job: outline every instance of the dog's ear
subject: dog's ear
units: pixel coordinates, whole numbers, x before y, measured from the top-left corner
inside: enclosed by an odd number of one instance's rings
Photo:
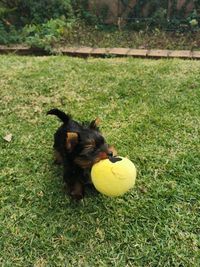
[[[79,140],[79,136],[78,133],[74,132],[67,132],[66,141],[66,146],[67,150],[72,151],[76,145],[77,145]]]
[[[99,129],[100,119],[98,118],[94,119],[96,120],[91,121],[90,126],[88,126],[92,129],[98,130]]]

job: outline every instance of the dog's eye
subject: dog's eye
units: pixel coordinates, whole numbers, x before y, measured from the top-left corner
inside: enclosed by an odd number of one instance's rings
[[[87,152],[91,151],[96,147],[95,144],[94,140],[89,142],[88,142],[84,144],[84,151],[86,152],[87,150]]]

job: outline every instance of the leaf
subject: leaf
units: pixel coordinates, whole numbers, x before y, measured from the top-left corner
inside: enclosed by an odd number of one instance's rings
[[[8,142],[11,142],[12,138],[12,134],[8,134],[4,137],[3,138],[4,140]]]
[[[96,235],[100,237],[100,239],[102,239],[103,240],[105,235],[103,231],[99,228],[97,228],[96,233]]]

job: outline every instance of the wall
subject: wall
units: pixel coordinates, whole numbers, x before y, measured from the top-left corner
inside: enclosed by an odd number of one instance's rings
[[[108,11],[108,13],[105,19],[104,20],[105,23],[110,24],[119,24],[119,20],[127,21],[126,20],[129,15],[130,11],[134,8],[138,1],[139,0],[132,0],[126,1],[127,5],[123,5],[122,2],[124,1],[116,0],[89,0],[89,10],[94,14],[98,16],[102,15],[101,14],[101,11],[107,7]],[[179,10],[184,6],[185,6],[185,18],[194,8],[194,0],[177,0],[176,9]],[[147,2],[143,7],[141,11],[143,17],[148,17],[150,8],[150,5],[148,1]],[[175,0],[168,0],[167,6],[168,4],[167,16],[170,17],[172,13],[172,8],[174,5]]]

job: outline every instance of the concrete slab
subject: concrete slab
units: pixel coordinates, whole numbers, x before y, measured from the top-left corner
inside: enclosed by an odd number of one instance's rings
[[[92,52],[91,50],[91,55],[98,55],[96,56],[101,55],[103,55],[101,56],[108,54],[110,49],[108,48],[93,48]]]
[[[65,48],[60,48],[57,50],[55,50],[64,54],[67,53],[65,54],[69,53],[73,53],[79,48],[73,47],[69,47]]]
[[[148,50],[146,49],[129,49],[128,54],[127,52],[127,56],[140,56],[138,57],[142,56],[140,57],[146,57]]]
[[[193,51],[191,52],[192,58],[196,59],[200,59],[200,51]]]
[[[129,51],[129,48],[112,48],[109,50],[109,54],[117,55],[126,56]]]
[[[191,51],[187,50],[177,50],[175,51],[170,51],[169,53],[169,57],[172,58],[191,58],[192,56]]]
[[[65,55],[78,56],[84,57],[91,56],[104,56],[108,55],[125,56],[137,57],[160,58],[181,58],[196,59],[200,59],[200,51],[178,50],[169,50],[153,49],[149,50],[145,49],[120,48],[102,48],[82,47],[63,47],[55,50],[55,52],[61,53]],[[6,54],[13,53],[21,55],[27,55],[31,54],[36,55],[48,55],[48,52],[40,49],[36,49],[26,46],[20,45],[10,46],[0,45],[0,54]]]
[[[163,57],[165,58],[168,57],[169,53],[169,50],[157,50],[151,49],[153,50],[149,50],[147,53],[147,56],[150,57],[160,58]]]
[[[89,47],[82,47],[75,49],[75,51],[73,52],[80,54],[90,55],[91,51],[92,53],[93,48]]]

